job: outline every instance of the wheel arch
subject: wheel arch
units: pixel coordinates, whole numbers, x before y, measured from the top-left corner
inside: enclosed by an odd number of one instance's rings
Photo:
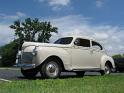
[[[54,60],[58,60],[58,62],[61,66],[62,67],[62,71],[65,71],[65,67],[63,63],[63,60],[59,57],[55,55],[52,55],[48,57],[40,64],[40,68],[46,61],[47,63],[47,60],[53,59]]]
[[[38,51],[37,55],[34,61],[35,61],[36,65],[37,66],[41,66],[44,62],[50,58],[55,58],[59,60],[62,65],[63,69],[71,71],[69,70],[72,70],[71,65],[71,58],[70,51],[69,53],[66,49],[53,47],[39,47],[37,51]]]
[[[110,68],[113,68],[112,64],[108,59],[105,64],[108,64]]]
[[[106,55],[104,55],[101,59],[101,64],[100,65],[102,70],[105,70],[105,64],[109,64],[109,66],[113,69],[115,69],[115,65],[114,60],[110,57]]]

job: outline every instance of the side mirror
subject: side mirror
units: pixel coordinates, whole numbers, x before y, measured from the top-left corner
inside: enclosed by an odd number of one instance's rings
[[[95,50],[101,50],[99,46],[92,46],[92,49]]]

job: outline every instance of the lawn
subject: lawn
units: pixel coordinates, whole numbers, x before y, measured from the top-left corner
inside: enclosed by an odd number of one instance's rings
[[[43,79],[37,80],[14,80],[10,83],[11,82],[6,82],[0,81],[0,93],[124,93],[124,76],[122,75],[118,76],[86,76],[79,78],[73,78],[57,79],[51,79],[41,80]]]

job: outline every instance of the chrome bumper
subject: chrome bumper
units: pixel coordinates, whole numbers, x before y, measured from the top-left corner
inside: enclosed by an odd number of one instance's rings
[[[14,66],[19,67],[25,69],[30,69],[35,68],[35,64],[17,64]]]
[[[26,68],[35,68],[35,64],[16,64],[17,67]]]

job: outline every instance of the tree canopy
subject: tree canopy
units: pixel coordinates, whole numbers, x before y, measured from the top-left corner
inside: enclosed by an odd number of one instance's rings
[[[115,55],[111,56],[114,58],[124,58],[124,54],[117,54]]]
[[[19,20],[14,21],[14,24],[9,27],[13,29],[14,29],[15,33],[16,38],[17,36],[18,42],[20,46],[20,48],[24,41],[42,42],[46,42],[45,43],[49,42],[49,40],[52,35],[52,33],[58,33],[57,29],[58,31],[58,28],[57,27],[53,27],[50,22],[42,22],[38,20],[40,19],[36,18],[34,19],[28,18],[27,18],[22,22]]]

